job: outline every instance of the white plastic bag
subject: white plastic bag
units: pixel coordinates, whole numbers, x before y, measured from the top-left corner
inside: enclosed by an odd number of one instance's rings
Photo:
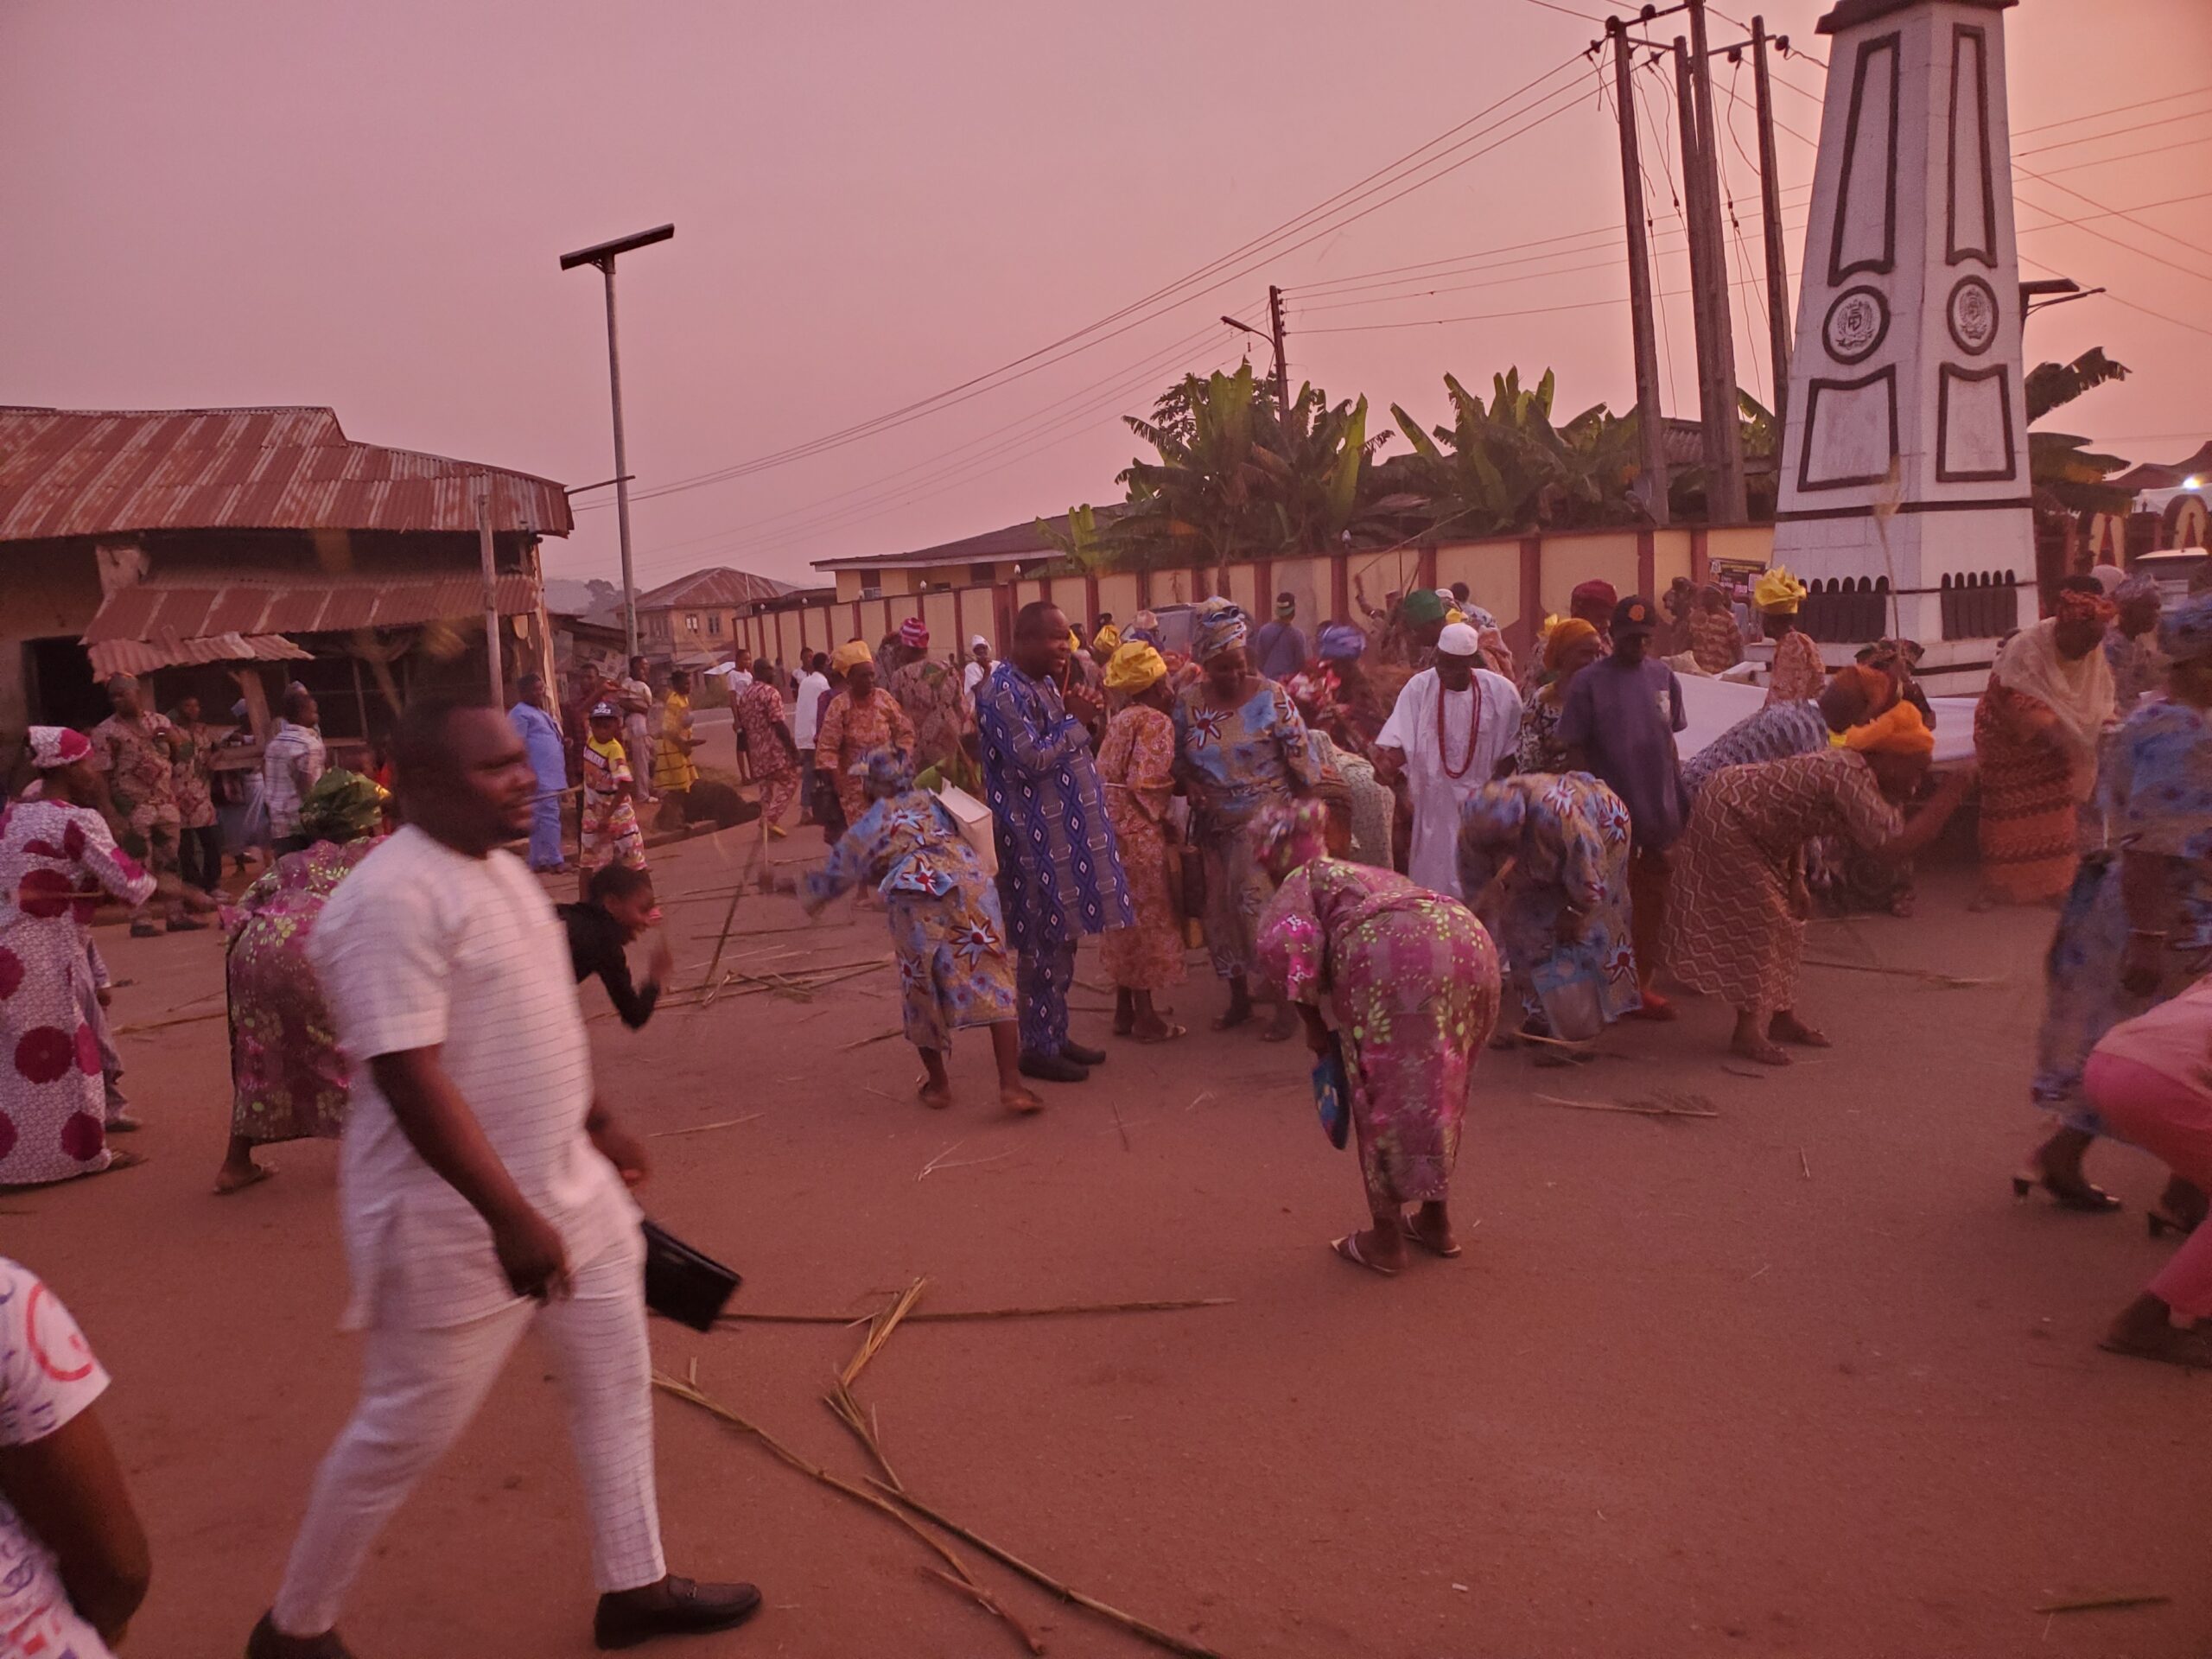
[[[937,798],[957,825],[963,838],[969,842],[987,876],[995,878],[998,869],[992,815],[987,805],[955,785],[946,783],[939,789]]]

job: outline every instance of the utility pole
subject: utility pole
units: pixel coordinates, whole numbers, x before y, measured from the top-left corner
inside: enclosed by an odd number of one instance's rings
[[[1285,325],[1281,289],[1271,284],[1268,289],[1270,327],[1274,353],[1274,367],[1279,411],[1281,417],[1287,422],[1289,411],[1285,341]]]
[[[1730,313],[1727,270],[1720,223],[1718,158],[1712,143],[1709,69],[1706,59],[1703,0],[1688,0],[1695,45],[1677,35],[1674,46],[1681,149],[1685,176],[1694,317],[1696,322],[1708,518],[1714,524],[1742,524],[1748,517]]]
[[[485,617],[488,683],[492,708],[504,708],[504,679],[493,533],[490,509],[491,480],[480,473],[475,476],[475,502]]]
[[[1794,330],[1784,248],[1767,49],[1769,40],[1760,15],[1751,19],[1756,103],[1774,410],[1774,457],[1778,486],[1784,456]]]
[[[629,511],[628,480],[620,384],[614,278],[616,258],[620,254],[673,238],[674,227],[671,224],[561,256],[560,267],[564,271],[588,263],[601,270],[604,276],[613,432],[618,529],[620,541],[626,660],[639,655],[639,647]]]
[[[1641,469],[1637,487],[1646,511],[1656,526],[1669,523],[1669,477],[1663,419],[1660,405],[1654,308],[1632,79],[1631,52],[1626,31],[1618,19],[1607,19],[1607,31],[1613,42],[1618,112],[1619,118]]]

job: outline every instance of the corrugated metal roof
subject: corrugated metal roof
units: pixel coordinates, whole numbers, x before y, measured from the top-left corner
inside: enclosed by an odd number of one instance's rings
[[[65,410],[0,405],[0,542],[162,530],[241,529],[473,531],[476,529],[474,479],[489,477],[493,529],[566,537],[574,525],[568,501],[559,484],[526,474],[430,454],[355,442],[346,439],[332,409],[307,407],[155,411]]]
[[[952,542],[910,551],[820,559],[810,562],[816,569],[831,570],[876,567],[1017,562],[1054,556],[1062,550],[1040,533],[1034,518],[1021,524]],[[1096,519],[1107,523],[1121,513],[1118,505],[1097,508]]]
[[[304,580],[289,582],[235,582],[213,587],[146,584],[120,588],[108,596],[86,630],[82,642],[91,647],[112,640],[168,643],[232,634],[257,635],[341,631],[481,617],[484,604],[480,577],[454,575],[367,581]],[[501,615],[528,614],[538,607],[538,585],[526,575],[503,575],[498,578],[497,600]]]
[[[313,653],[279,635],[244,636],[232,633],[211,637],[183,639],[161,644],[127,639],[111,639],[88,647],[94,675],[102,677],[117,673],[141,674],[171,666],[235,661],[283,661],[312,659]]]
[[[694,572],[639,595],[636,603],[639,610],[667,608],[681,605],[709,607],[732,607],[752,603],[791,591],[793,585],[724,566]]]

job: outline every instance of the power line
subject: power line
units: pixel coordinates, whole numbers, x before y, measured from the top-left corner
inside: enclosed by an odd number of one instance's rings
[[[2183,112],[2099,133],[2056,141],[2024,149],[2015,149],[2012,153],[2016,159],[2021,156],[2044,153],[2050,150],[2099,143],[2109,138],[2154,128],[2167,128],[2173,123],[2212,116],[2212,106],[2203,110]]]
[[[1148,355],[1134,366],[1128,365],[1037,410],[885,475],[764,517],[656,547],[645,556],[655,557],[741,532],[766,529],[785,520],[803,517],[857,496],[873,494],[886,487],[904,488],[898,481],[976,449],[988,448],[1005,435],[1020,429],[1034,430],[1036,421],[1058,408],[1091,398],[1106,390],[1109,402],[1119,401],[1133,375],[1141,385],[1172,365],[1185,362],[1201,341],[1218,335],[1218,327],[1210,324]]]
[[[633,499],[645,499],[753,474],[851,443],[939,411],[1128,331],[1112,326],[1164,300],[1170,302],[1135,321],[1139,322],[1226,286],[1270,257],[1278,258],[1456,170],[1497,145],[1493,143],[1446,163],[1446,159],[1567,92],[1580,98],[1578,88],[1555,89],[1484,127],[1479,124],[1525,98],[1579,62],[1578,53],[1442,133],[1269,231],[1080,329],[951,387],[813,439],[635,493]],[[1343,210],[1410,179],[1415,181],[1354,213],[1334,219]],[[1224,268],[1254,251],[1262,251],[1262,258],[1239,271],[1220,276]],[[1572,106],[1570,102],[1497,141],[1504,143]],[[1287,248],[1273,245],[1334,217],[1331,222]]]
[[[1359,325],[1341,325],[1305,329],[1309,334],[1374,331],[1438,326],[1469,321],[1497,320],[1582,310],[1629,303],[1627,296],[1612,298],[1484,314],[1471,314],[1432,318],[1408,320]],[[1692,290],[1686,289],[1656,294],[1655,298],[1666,299],[1688,296]],[[1732,280],[1730,286],[1738,288],[1751,278]]]
[[[2132,100],[2126,104],[2083,114],[2063,118],[2028,127],[2012,130],[2012,137],[2015,137],[2117,113],[2125,113],[2212,92],[2212,84],[2151,99]]]

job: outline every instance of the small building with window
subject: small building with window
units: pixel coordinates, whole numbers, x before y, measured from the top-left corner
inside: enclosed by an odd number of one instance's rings
[[[791,591],[791,585],[733,569],[722,567],[696,571],[637,596],[639,650],[655,661],[676,666],[701,667],[724,659],[741,639],[735,620],[742,609]]]

